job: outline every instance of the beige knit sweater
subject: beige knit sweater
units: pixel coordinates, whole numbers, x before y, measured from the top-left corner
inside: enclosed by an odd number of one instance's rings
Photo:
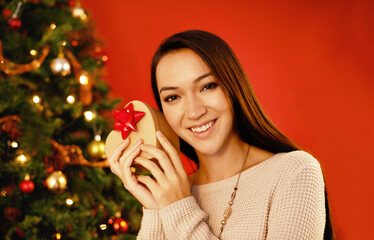
[[[324,182],[320,166],[317,160],[304,151],[294,151],[289,153],[280,153],[242,172],[232,213],[222,233],[222,239],[299,239],[323,239],[324,228],[326,217],[325,213]],[[151,210],[143,209],[143,217],[140,231],[137,239],[200,239],[217,239],[221,225],[221,221],[237,179],[237,175],[220,181],[203,185],[192,186],[192,196],[185,198],[159,210]]]

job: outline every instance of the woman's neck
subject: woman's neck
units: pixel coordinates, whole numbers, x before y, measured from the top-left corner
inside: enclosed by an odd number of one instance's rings
[[[239,173],[240,171],[249,146],[248,144],[244,142],[238,137],[233,139],[227,144],[225,148],[213,155],[209,155],[197,153],[199,160],[200,166],[195,175],[193,185],[199,185],[218,181],[235,175]]]

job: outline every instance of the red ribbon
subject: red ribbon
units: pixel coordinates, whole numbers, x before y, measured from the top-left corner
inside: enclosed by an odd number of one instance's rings
[[[131,104],[130,102],[124,109],[120,111],[116,110],[113,110],[114,118],[115,119],[114,130],[121,131],[122,138],[124,139],[128,136],[131,131],[136,131],[136,127],[135,124],[140,121],[140,120],[145,114],[144,112],[136,111],[134,111],[132,102]]]

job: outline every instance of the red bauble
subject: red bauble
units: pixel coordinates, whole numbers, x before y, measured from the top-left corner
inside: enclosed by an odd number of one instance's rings
[[[24,180],[20,182],[19,187],[22,192],[28,194],[32,192],[35,188],[35,187],[34,183],[30,180]]]
[[[128,224],[124,219],[120,218],[116,218],[113,223],[113,228],[115,232],[120,233],[126,233],[128,230],[129,226]]]
[[[9,19],[12,13],[12,10],[7,8],[4,8],[2,11],[3,16],[5,20]]]
[[[4,214],[5,218],[9,220],[14,222],[15,221],[20,218],[22,214],[20,210],[18,208],[14,207],[8,207],[4,209]]]
[[[20,19],[18,18],[12,18],[8,21],[8,25],[11,30],[19,30],[22,24]]]
[[[76,5],[76,4],[75,0],[70,0],[69,3],[70,8],[71,7],[75,7]]]

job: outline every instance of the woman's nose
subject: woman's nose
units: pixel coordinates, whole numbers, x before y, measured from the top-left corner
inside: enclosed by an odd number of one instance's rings
[[[204,115],[207,111],[206,107],[200,99],[194,97],[190,97],[186,102],[185,100],[185,116],[190,119],[194,120],[198,119]]]

